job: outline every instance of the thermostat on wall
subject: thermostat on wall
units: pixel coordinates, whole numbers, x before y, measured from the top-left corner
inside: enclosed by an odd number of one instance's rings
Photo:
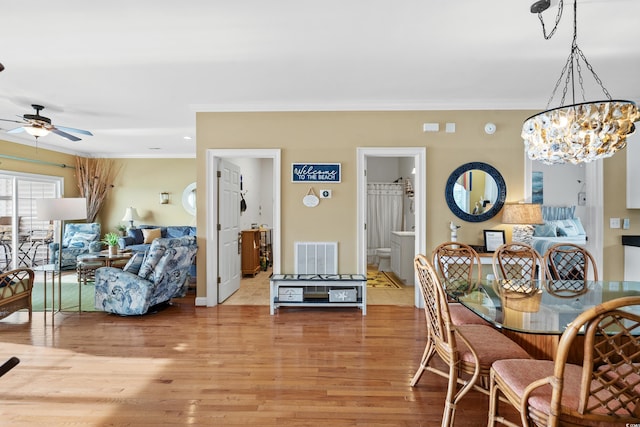
[[[332,190],[320,190],[320,198],[331,198],[332,194]]]

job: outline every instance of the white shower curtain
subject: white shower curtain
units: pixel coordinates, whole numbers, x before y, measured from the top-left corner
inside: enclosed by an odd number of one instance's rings
[[[403,205],[403,184],[389,183],[369,183],[367,186],[367,263],[375,263],[375,252],[377,248],[390,248],[390,232],[401,230],[402,225]]]

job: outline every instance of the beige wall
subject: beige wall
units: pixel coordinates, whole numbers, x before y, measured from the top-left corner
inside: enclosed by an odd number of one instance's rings
[[[208,113],[198,113],[197,118],[197,159],[117,159],[122,172],[99,217],[105,232],[120,224],[126,206],[135,206],[144,217],[136,223],[191,225],[195,220],[182,209],[181,196],[184,187],[197,179],[200,188],[204,188],[206,168],[206,150],[212,148],[282,148],[282,206],[283,270],[292,269],[293,258],[292,247],[295,240],[338,240],[341,244],[341,271],[351,270],[356,265],[356,147],[404,147],[425,146],[427,151],[427,219],[426,239],[428,249],[449,238],[448,222],[452,220],[463,226],[458,231],[459,240],[481,244],[483,229],[505,229],[510,239],[510,227],[500,225],[499,217],[483,223],[467,223],[454,217],[445,204],[444,187],[449,174],[458,166],[469,161],[484,161],[501,171],[507,185],[507,201],[520,201],[523,197],[523,147],[520,132],[522,122],[532,111],[400,111],[394,112]],[[619,239],[622,234],[640,234],[640,210],[625,209],[626,169],[626,155],[624,151],[604,161],[604,279],[622,279],[623,263],[623,249]],[[333,199],[313,209],[304,208],[300,201],[308,189],[307,185],[290,183],[290,162],[342,162],[343,183],[325,186],[334,190]],[[0,169],[65,177],[65,195],[70,198],[78,195],[73,169],[5,159],[0,159]],[[74,156],[0,140],[0,152],[7,155],[74,165]],[[205,296],[205,208],[203,190],[198,190],[198,296]],[[631,230],[609,230],[608,217],[631,218]],[[438,122],[442,131],[434,133],[422,133],[422,124],[426,122]],[[162,191],[170,192],[170,205],[160,205],[158,194]],[[484,134],[484,124],[494,122],[498,129],[494,135]],[[444,125],[447,121],[456,123],[456,133],[444,133]]]
[[[103,234],[115,230],[116,225],[123,224],[121,220],[127,206],[135,206],[141,217],[135,224],[175,225],[195,225],[195,218],[187,213],[182,206],[182,193],[185,187],[196,180],[196,159],[114,159],[116,166],[122,169],[107,197],[96,221],[100,222]],[[75,197],[79,195],[75,174],[75,156],[0,140],[0,153],[7,155],[36,161],[33,162],[0,158],[0,170],[56,176],[64,177],[64,197]],[[170,203],[162,206],[159,202],[159,194],[162,190],[170,194]],[[36,162],[40,161],[73,166],[65,168],[55,165],[42,164]]]
[[[0,158],[0,170],[63,177],[64,179],[64,197],[77,197],[79,192],[76,184],[75,171],[75,156],[43,149],[32,146],[14,143],[0,140],[0,152],[4,155],[13,157],[33,160],[33,162]],[[64,167],[58,166],[64,164],[72,167]],[[53,164],[44,164],[38,162],[55,163]]]
[[[626,151],[624,150],[612,157],[604,160],[603,172],[604,178],[604,223],[603,256],[604,273],[602,278],[608,280],[622,280],[624,269],[624,253],[621,239],[621,235],[640,235],[640,209],[626,209]],[[609,221],[610,217],[630,219],[630,229],[609,229]]]
[[[158,225],[195,225],[195,218],[186,212],[182,204],[182,193],[185,187],[196,180],[196,159],[115,159],[116,165],[121,167],[121,172],[106,200],[100,215],[102,223],[102,232],[113,231],[117,225],[126,223],[122,221],[126,208],[130,206],[135,207],[141,219],[134,221],[135,225],[145,224]],[[164,191],[169,192],[169,203],[164,205],[160,204],[159,193]]]
[[[426,147],[427,169],[427,219],[426,240],[428,249],[449,238],[448,222],[452,220],[463,226],[458,230],[458,240],[480,245],[483,239],[482,230],[491,228],[504,229],[498,218],[482,223],[467,223],[454,217],[447,207],[444,196],[444,187],[449,174],[461,164],[472,161],[481,161],[491,164],[501,172],[507,184],[507,201],[523,200],[523,144],[520,135],[522,121],[532,113],[520,111],[476,111],[404,112],[324,112],[260,113],[201,113],[197,115],[197,144],[198,182],[205,183],[206,151],[212,148],[282,148],[282,267],[284,272],[293,270],[293,242],[299,240],[337,240],[340,246],[340,271],[347,272],[356,270],[356,147]],[[301,201],[310,186],[290,183],[291,162],[342,162],[342,183],[322,186],[333,189],[333,198],[313,209],[305,208]],[[198,295],[204,296],[205,246],[202,240],[199,248],[198,283]],[[421,126],[426,122],[438,122],[442,131],[434,133],[424,133]],[[206,219],[200,196],[198,215],[199,233],[203,233]],[[498,128],[494,135],[487,135],[483,129],[487,122],[494,122]],[[456,123],[456,133],[444,133],[444,125],[448,122]]]

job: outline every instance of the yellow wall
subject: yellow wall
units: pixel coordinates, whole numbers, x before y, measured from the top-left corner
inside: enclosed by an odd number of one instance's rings
[[[500,222],[500,216],[484,223],[467,223],[454,217],[446,205],[444,194],[446,181],[451,172],[463,163],[477,161],[489,163],[501,172],[507,184],[507,201],[519,201],[523,199],[524,153],[520,133],[523,120],[533,113],[528,111],[394,111],[390,112],[295,112],[265,113],[198,113],[197,118],[197,146],[198,182],[205,183],[207,149],[272,148],[282,149],[282,263],[282,272],[293,271],[293,242],[299,240],[339,241],[339,266],[341,271],[356,271],[356,147],[426,147],[427,171],[427,214],[426,240],[429,251],[438,243],[449,239],[449,222],[453,220],[462,226],[458,231],[458,240],[475,244],[482,244],[484,228],[506,229]],[[290,183],[291,162],[340,162],[342,166],[342,184],[321,185],[334,190],[332,199],[321,203],[317,208],[311,209],[303,207],[302,199],[310,186]],[[198,272],[198,295],[204,296],[205,248],[204,241],[200,241]],[[199,234],[204,233],[205,217],[203,197],[198,198],[198,220]],[[441,132],[424,133],[421,128],[425,122],[440,122]],[[487,135],[483,128],[488,121],[497,124],[496,134]],[[444,125],[448,122],[456,123],[456,133],[444,133]]]
[[[610,280],[622,280],[624,269],[624,253],[621,239],[621,235],[640,235],[640,209],[626,209],[626,150],[623,150],[612,157],[604,160],[603,172],[604,178],[604,219],[603,258],[604,272],[601,279]],[[610,217],[630,219],[630,229],[609,229],[609,221]]]
[[[116,165],[121,171],[106,199],[96,221],[100,222],[103,234],[115,230],[116,225],[123,224],[122,220],[126,207],[135,206],[141,218],[134,224],[173,225],[195,225],[195,218],[187,213],[182,206],[182,193],[185,187],[196,180],[196,159],[114,159]],[[8,156],[72,166],[68,168],[32,162],[0,158],[0,170],[64,177],[64,197],[78,197],[79,193],[75,175],[75,156],[0,140],[0,153]],[[169,204],[163,205],[159,204],[159,194],[162,190],[168,192],[170,196]]]
[[[111,192],[107,197],[100,215],[102,222],[102,231],[106,232],[114,230],[117,225],[122,224],[129,225],[122,221],[126,208],[130,206],[135,207],[141,219],[134,221],[135,225],[145,224],[158,225],[195,225],[195,217],[187,213],[182,206],[182,193],[185,187],[196,180],[196,159],[115,159],[116,165],[122,168]],[[160,204],[159,193],[164,191],[169,193],[169,203],[164,205]]]
[[[458,240],[475,244],[482,243],[484,229],[505,229],[509,241],[511,228],[500,224],[499,216],[484,223],[468,223],[453,217],[445,202],[444,187],[449,174],[464,162],[477,161],[489,163],[501,172],[507,185],[507,201],[520,201],[523,197],[523,146],[520,132],[522,120],[535,112],[530,111],[394,111],[390,112],[290,112],[268,113],[198,113],[197,118],[197,159],[115,159],[122,171],[99,217],[105,232],[120,224],[126,206],[135,206],[143,217],[137,224],[192,225],[195,220],[182,209],[181,192],[191,182],[198,180],[198,296],[205,296],[205,203],[202,191],[206,181],[206,150],[212,148],[282,148],[282,215],[283,271],[292,269],[293,258],[292,249],[294,240],[336,240],[340,241],[340,270],[347,271],[356,267],[356,147],[427,147],[427,195],[426,240],[428,249],[449,238],[449,220],[462,225],[458,232]],[[625,209],[626,169],[626,152],[622,151],[604,162],[604,279],[620,280],[623,272],[623,249],[619,237],[624,234],[640,234],[640,210]],[[334,190],[332,200],[313,209],[304,208],[301,201],[309,186],[290,183],[290,167],[292,162],[342,162],[343,183],[323,186]],[[65,177],[65,197],[78,196],[73,169],[5,159],[0,159],[0,169]],[[0,152],[6,155],[74,165],[74,156],[0,140]],[[609,230],[608,217],[631,218],[631,230]],[[434,133],[421,132],[424,122],[438,122],[442,131]],[[160,191],[170,192],[170,205],[159,205]],[[498,128],[494,135],[484,134],[484,124],[494,122]],[[456,123],[456,133],[443,132],[446,122]]]
[[[33,160],[36,162],[32,162],[0,158],[0,170],[63,177],[64,179],[64,197],[78,197],[79,192],[76,184],[75,171],[75,156],[67,154],[43,149],[32,146],[14,143],[0,140],[0,151],[3,155]],[[65,168],[55,165],[36,163],[37,161],[66,165],[71,167]]]

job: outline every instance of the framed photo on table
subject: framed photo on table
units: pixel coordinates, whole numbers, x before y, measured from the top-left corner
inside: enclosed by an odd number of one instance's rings
[[[494,252],[497,248],[505,243],[505,234],[504,230],[484,230],[484,243],[486,252]]]

